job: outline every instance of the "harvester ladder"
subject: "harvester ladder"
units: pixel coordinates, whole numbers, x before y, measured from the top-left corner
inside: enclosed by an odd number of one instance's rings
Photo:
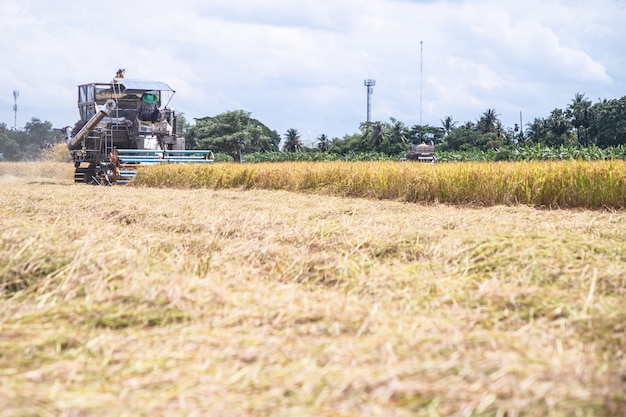
[[[108,129],[106,129],[104,135],[104,155],[110,155],[113,150],[113,134],[112,130]]]

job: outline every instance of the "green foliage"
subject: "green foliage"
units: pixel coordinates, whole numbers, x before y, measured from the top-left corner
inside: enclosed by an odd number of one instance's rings
[[[378,121],[374,122],[366,122],[361,125],[361,129],[363,137],[362,138],[363,143],[370,149],[379,153],[381,145],[384,141],[388,140],[388,124]]]
[[[19,160],[20,154],[20,147],[17,141],[13,138],[9,137],[9,134],[5,131],[0,133],[0,151],[3,155],[3,159],[10,161],[15,161]]]
[[[456,123],[453,118],[453,117],[449,115],[442,119],[441,122],[444,136],[446,136],[456,127]]]
[[[606,100],[596,104],[590,108],[591,118],[589,130],[588,134],[598,146],[605,147],[626,144],[626,96],[616,100]]]
[[[285,133],[282,149],[294,155],[284,155],[280,152],[281,136],[242,110],[229,111],[216,116],[197,119],[194,125],[189,124],[181,112],[178,117],[177,133],[186,137],[190,149],[210,149],[224,161],[239,161],[244,154],[244,162],[310,160],[328,160],[399,159],[405,157],[410,145],[431,142],[436,145],[437,156],[440,161],[532,160],[577,159],[623,159],[623,148],[626,144],[626,96],[613,100],[603,100],[594,104],[581,93],[577,93],[565,109],[555,108],[544,118],[536,118],[524,127],[516,124],[514,128],[504,128],[495,109],[488,108],[476,120],[458,124],[450,115],[441,120],[441,127],[422,125],[408,126],[392,117],[386,122],[378,121],[362,123],[358,132],[330,140],[324,133],[318,137],[316,146],[311,149],[304,147],[298,131],[292,127]],[[6,124],[0,124],[0,151],[6,160],[31,160],[43,158],[55,144],[63,141],[62,135],[54,131],[50,123],[33,118],[21,132],[7,129]]]
[[[330,153],[338,155],[346,155],[351,153],[366,152],[369,148],[368,144],[366,143],[366,139],[363,134],[359,133],[355,133],[348,135],[344,135],[344,137],[340,139],[335,139],[329,151]]]
[[[574,129],[576,130],[576,139],[577,143],[583,146],[589,146],[590,144],[589,129],[591,121],[591,114],[590,110],[592,103],[591,101],[585,99],[585,95],[577,92],[574,98],[566,110],[566,115]]]
[[[401,156],[391,156],[378,152],[358,152],[354,153],[350,152],[344,155],[333,153],[325,153],[317,151],[311,151],[307,152],[300,151],[296,152],[261,152],[242,154],[242,162],[247,163],[282,162],[320,162],[343,161],[376,161],[399,160]]]
[[[502,131],[502,126],[495,109],[487,109],[481,116],[477,124],[477,129],[479,132],[484,134],[495,133]]]
[[[588,160],[626,160],[626,145],[621,145],[602,148],[594,145],[587,147],[582,147],[570,145],[566,146],[551,147],[538,144],[536,145],[527,145],[511,147],[503,147],[497,150],[491,149],[484,151],[478,149],[457,151],[439,151],[435,154],[440,162],[475,161],[497,161],[502,160],[525,161]]]
[[[239,161],[241,152],[277,151],[280,140],[280,136],[257,120],[250,117],[250,113],[242,110],[236,110],[223,113],[216,116],[197,119],[195,125],[189,129],[189,136],[193,149],[210,149],[217,153],[225,153],[232,157],[235,161]]]
[[[187,120],[183,112],[177,112],[176,117],[176,134],[180,136],[186,136],[192,126],[191,125]]]
[[[304,147],[303,146],[299,132],[295,129],[291,128],[287,130],[284,136],[285,140],[283,147],[283,151],[290,152],[295,152],[302,151]]]
[[[447,136],[445,143],[440,147],[444,151],[461,151],[482,150],[479,144],[481,135],[475,129],[467,127],[461,127],[452,130]]]
[[[0,124],[0,153],[3,153],[5,160],[13,161],[26,160],[35,160],[40,159],[45,156],[50,149],[63,140],[62,133],[53,131],[51,123],[47,121],[43,122],[36,118],[32,118],[30,122],[26,123],[24,130],[17,131],[7,129],[6,124]]]
[[[327,136],[326,134],[321,134],[317,139],[318,143],[317,144],[317,148],[320,152],[325,153],[329,151],[333,143]]]
[[[585,147],[569,146],[550,147],[538,145],[504,146],[497,149],[491,148],[484,150],[473,148],[461,150],[436,150],[436,157],[439,162],[463,162],[512,161],[545,161],[568,160],[626,160],[626,145],[603,148],[596,146]],[[313,151],[281,152],[254,152],[242,154],[242,162],[249,163],[276,162],[293,162],[300,161],[319,162],[342,161],[398,161],[405,157],[404,153],[389,155],[384,152],[347,152],[343,154],[332,152],[324,153],[313,149]],[[215,153],[215,162],[231,162],[235,159],[224,153]]]
[[[456,129],[450,115],[442,122],[443,128],[446,133],[445,139],[440,149],[444,151],[460,151],[465,152],[497,150],[512,144],[513,131],[508,133],[504,130],[496,112],[494,109],[487,109],[481,116],[476,124],[472,123],[468,123]]]
[[[390,157],[398,155],[404,155],[408,149],[408,145],[411,140],[411,132],[402,122],[391,117],[389,122],[383,122],[379,121],[362,123],[360,127],[361,132],[345,136],[341,139],[335,139],[329,152],[344,156],[352,154],[360,154],[370,152],[378,153],[386,155]]]
[[[447,151],[449,150],[437,151],[435,152],[436,157],[439,162],[467,162],[471,161],[475,162],[480,161],[488,161],[495,160],[496,151],[493,150],[493,149],[485,151],[476,149],[466,150]]]
[[[234,160],[235,159],[231,156],[225,153],[215,152],[214,155],[214,161],[217,162],[233,162]]]
[[[527,125],[525,136],[526,143],[541,144],[551,147],[570,146],[576,146],[585,147],[595,145],[605,148],[626,144],[626,97],[613,100],[603,100],[595,104],[585,98],[584,94],[576,93],[575,97],[565,110],[556,107],[547,118],[537,118]]]
[[[546,121],[547,133],[542,142],[549,146],[556,146],[569,145],[573,144],[574,140],[571,123],[568,120],[564,111],[558,108],[553,110]]]
[[[435,144],[439,144],[443,142],[445,135],[451,131],[446,131],[446,122],[448,127],[453,127],[455,122],[452,121],[451,116],[449,121],[447,119],[443,122],[444,126],[440,128],[427,125],[416,125],[411,128],[409,132],[408,142],[412,144],[426,143],[431,141]]]

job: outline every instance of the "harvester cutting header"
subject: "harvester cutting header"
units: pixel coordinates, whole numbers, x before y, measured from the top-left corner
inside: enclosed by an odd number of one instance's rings
[[[186,163],[213,162],[213,153],[208,150],[185,150],[185,137],[178,135],[176,111],[168,106],[175,92],[170,86],[162,82],[127,79],[123,77],[124,71],[120,70],[110,83],[91,83],[78,86],[78,106],[80,119],[73,128],[66,128],[67,142],[75,167],[75,182],[110,185],[116,183],[125,183],[133,176],[138,164],[147,164],[175,162]]]

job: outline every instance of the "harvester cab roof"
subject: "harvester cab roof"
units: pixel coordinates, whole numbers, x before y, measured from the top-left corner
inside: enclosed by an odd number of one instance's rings
[[[78,105],[81,121],[86,122],[97,113],[98,109],[105,105],[108,100],[113,100],[116,104],[117,111],[130,110],[136,110],[139,106],[144,96],[147,98],[143,101],[151,104],[155,103],[159,108],[168,107],[172,99],[175,92],[169,85],[163,82],[121,78],[114,78],[110,83],[91,83],[78,86]]]

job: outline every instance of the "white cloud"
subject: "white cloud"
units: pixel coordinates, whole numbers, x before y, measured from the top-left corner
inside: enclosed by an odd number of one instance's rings
[[[13,88],[21,90],[18,116],[21,126],[33,116],[62,126],[76,121],[76,84],[108,80],[120,66],[126,68],[128,77],[156,79],[169,83],[177,92],[173,105],[191,119],[242,108],[281,134],[288,128],[334,137],[355,132],[366,116],[364,78],[376,78],[372,114],[377,121],[394,117],[410,125],[419,123],[421,93],[423,122],[435,125],[448,114],[462,122],[477,119],[486,108],[496,108],[506,126],[518,122],[521,110],[527,119],[546,116],[555,107],[565,107],[577,91],[598,99],[624,96],[625,69],[621,49],[625,11],[620,2],[605,0],[595,2],[547,0],[475,2],[471,1],[321,0],[298,2],[285,0],[251,1],[183,0],[175,4],[162,0],[136,1],[108,4],[69,0],[46,2],[35,0],[6,0],[0,18],[0,56],[4,57],[0,73],[0,121],[12,125]]]

